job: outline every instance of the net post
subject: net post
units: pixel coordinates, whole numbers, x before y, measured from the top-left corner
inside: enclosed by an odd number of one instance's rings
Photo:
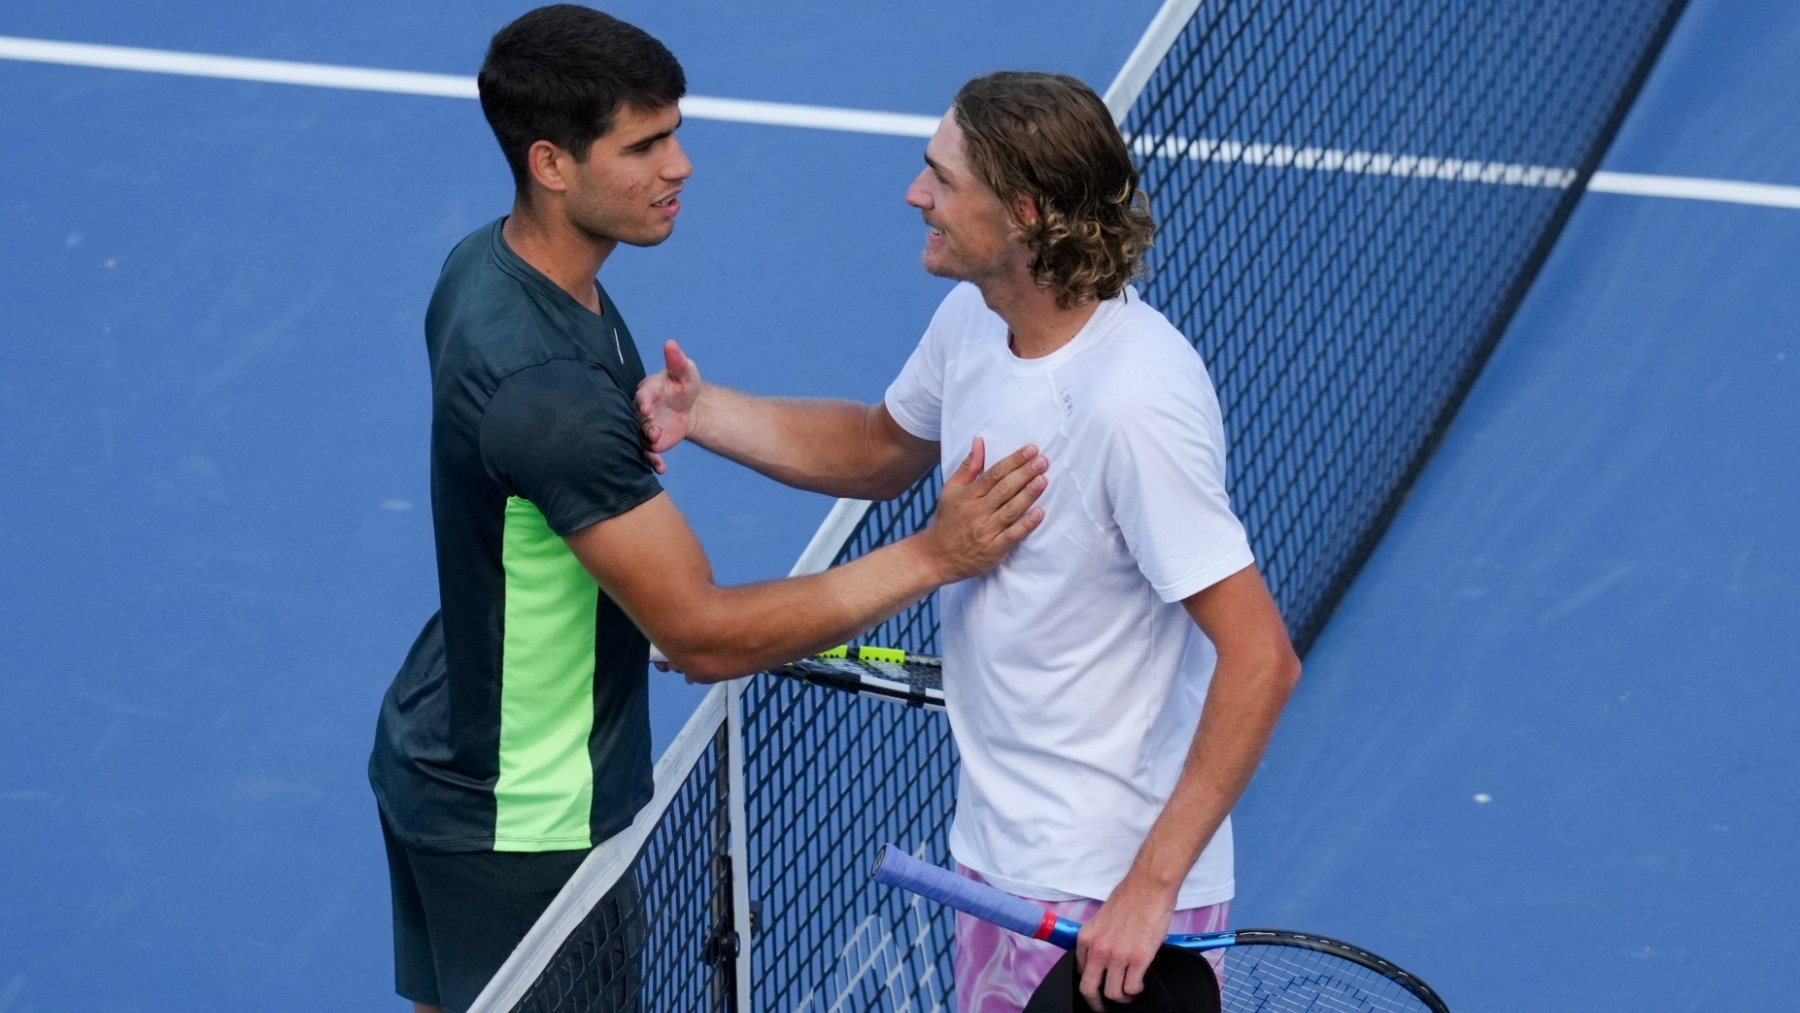
[[[1201,0],[1166,0],[1104,94],[1103,100],[1116,123],[1122,123],[1146,85],[1151,76],[1200,5]]]
[[[726,752],[732,918],[737,945],[731,959],[733,973],[734,1009],[742,1013],[753,1011],[751,970],[754,942],[749,891],[748,848],[750,829],[747,816],[743,708],[744,678],[727,683],[725,699],[727,742]]]

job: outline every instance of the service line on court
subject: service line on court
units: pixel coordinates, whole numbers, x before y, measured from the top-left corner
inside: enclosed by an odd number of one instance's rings
[[[0,59],[119,70],[375,92],[476,100],[476,79],[467,76],[398,71],[0,36]],[[1574,169],[1371,152],[1346,151],[1204,139],[1184,143],[1184,157],[1321,171],[1339,171],[1505,185],[1566,187],[1575,181]],[[922,138],[932,136],[939,117],[689,95],[682,102],[683,115],[696,119]],[[1587,185],[1593,192],[1800,209],[1800,187],[1598,170]],[[1175,154],[1165,140],[1154,154]],[[1140,142],[1138,155],[1152,155]]]

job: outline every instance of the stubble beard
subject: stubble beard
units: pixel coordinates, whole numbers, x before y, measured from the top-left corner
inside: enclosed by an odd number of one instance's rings
[[[949,256],[947,246],[940,246],[937,256],[934,260],[932,248],[928,244],[921,254],[921,266],[930,275],[956,281],[970,281],[974,280],[970,271],[954,257]]]
[[[921,256],[921,265],[926,272],[931,275],[952,280],[964,280],[948,266],[933,261],[928,253]]]

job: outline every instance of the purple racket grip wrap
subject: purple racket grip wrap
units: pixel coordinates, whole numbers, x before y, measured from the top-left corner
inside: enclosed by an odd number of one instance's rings
[[[884,844],[878,852],[872,876],[877,882],[902,888],[1026,936],[1048,941],[1065,949],[1074,948],[1080,925],[1055,916],[1041,906],[974,881],[911,856],[897,845]]]

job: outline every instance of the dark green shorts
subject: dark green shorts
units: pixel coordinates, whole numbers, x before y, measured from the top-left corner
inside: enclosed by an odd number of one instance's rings
[[[528,853],[481,852],[444,854],[416,851],[397,839],[384,815],[381,820],[387,851],[393,903],[396,991],[405,998],[456,1013],[466,1010],[587,855],[587,850]],[[625,875],[594,911],[602,925],[597,965],[590,969],[583,991],[599,1002],[585,1008],[621,1012],[638,1010],[640,914],[634,877]]]

